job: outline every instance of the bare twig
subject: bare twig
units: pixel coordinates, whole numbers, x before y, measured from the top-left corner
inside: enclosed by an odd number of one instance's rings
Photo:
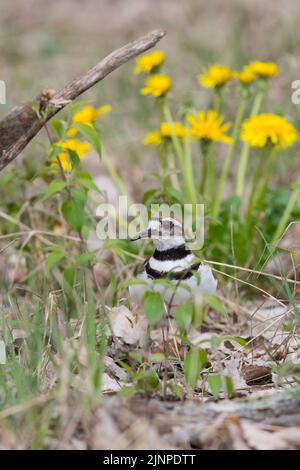
[[[94,67],[80,77],[72,81],[57,93],[50,89],[46,89],[40,94],[38,98],[26,104],[16,108],[0,122],[0,171],[8,165],[11,161],[15,159],[45,124],[51,118],[68,104],[97,83],[105,78],[109,74],[126,62],[151,48],[155,46],[160,39],[166,34],[163,31],[155,30],[135,41],[126,45],[110,54],[101,61]]]

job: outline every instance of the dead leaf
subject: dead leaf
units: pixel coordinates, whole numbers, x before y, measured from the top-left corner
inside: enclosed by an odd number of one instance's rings
[[[118,392],[120,389],[124,384],[125,383],[121,383],[116,379],[111,377],[108,373],[104,373],[103,375],[102,382],[102,392],[105,393],[109,393]]]
[[[125,306],[121,306],[119,307],[115,307],[110,310],[109,315],[110,323],[113,335],[118,338],[121,338],[126,344],[133,345],[138,344],[142,344],[147,329],[147,325],[146,320],[142,317],[139,318],[132,314],[132,312]]]
[[[232,357],[226,362],[224,370],[224,375],[226,375],[230,376],[233,384],[234,390],[246,388],[246,382],[242,376],[239,369],[240,362],[241,361],[237,358]]]
[[[246,420],[241,420],[241,425],[244,436],[250,447],[257,450],[281,450],[300,449],[300,437],[299,428],[294,427],[284,428],[278,428],[261,424]]]
[[[242,372],[247,385],[260,385],[265,384],[272,383],[272,376],[271,369],[270,367],[254,365],[248,365],[243,367]]]

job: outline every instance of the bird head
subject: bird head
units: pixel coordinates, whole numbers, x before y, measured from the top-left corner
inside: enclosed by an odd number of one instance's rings
[[[152,218],[149,223],[147,228],[143,230],[131,238],[132,241],[134,241],[145,238],[153,239],[155,242],[158,249],[163,250],[169,249],[181,245],[185,243],[183,232],[183,228],[180,222],[170,216],[165,218]]]

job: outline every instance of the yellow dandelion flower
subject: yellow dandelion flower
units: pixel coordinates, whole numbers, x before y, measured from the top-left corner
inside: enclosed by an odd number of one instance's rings
[[[163,139],[170,139],[174,133],[181,140],[187,132],[187,129],[179,122],[174,122],[171,124],[164,122],[160,124],[160,129],[157,131],[151,132],[146,135],[143,141],[143,145],[161,145]]]
[[[111,111],[112,107],[111,105],[105,105],[97,109],[90,105],[88,105],[73,115],[72,119],[73,124],[81,123],[85,124],[89,123],[92,123],[101,115]]]
[[[221,86],[228,82],[232,76],[232,72],[228,66],[215,64],[208,68],[201,74],[197,77],[200,84],[201,85],[208,88],[213,88]]]
[[[112,106],[107,104],[97,109],[90,105],[86,106],[72,116],[72,124],[83,124],[88,125],[92,127],[95,120],[102,115],[107,113],[111,111]],[[76,135],[78,131],[75,127],[72,127],[68,130],[67,135],[68,137],[72,137]]]
[[[195,116],[192,114],[187,115],[187,122],[191,125],[190,134],[195,137],[207,141],[217,141],[226,143],[231,144],[233,139],[225,134],[227,132],[231,125],[230,123],[223,123],[223,116],[218,115],[215,110],[210,110],[206,113],[200,112]]]
[[[66,132],[67,137],[73,137],[78,133],[78,129],[74,128],[76,127],[71,127],[67,132],[67,134]]]
[[[160,132],[162,137],[166,138],[170,138],[174,134],[179,138],[183,138],[186,133],[186,128],[179,122],[173,122],[172,124],[166,123],[168,122],[163,122],[160,126]]]
[[[69,172],[72,170],[72,164],[70,160],[69,155],[67,151],[69,149],[73,151],[77,154],[80,159],[84,158],[91,149],[91,145],[87,142],[83,142],[79,140],[75,139],[69,139],[65,141],[57,141],[56,146],[61,148],[61,151],[53,161],[53,164],[58,164],[58,157],[63,169]],[[51,147],[50,152],[54,149]]]
[[[164,74],[153,74],[155,75],[150,75],[146,80],[145,87],[140,90],[141,94],[144,95],[152,94],[155,97],[159,97],[165,94],[170,90],[171,86],[171,80],[169,76]]]
[[[101,106],[100,108],[96,109],[96,118],[100,117],[101,115],[106,114],[112,110],[112,105],[108,104]]]
[[[54,165],[58,165],[60,161],[61,166],[65,172],[71,172],[72,170],[72,165],[67,152],[65,151],[61,151],[55,158],[52,163]]]
[[[74,114],[72,118],[72,122],[77,124],[78,123],[82,123],[84,124],[93,122],[96,118],[96,111],[94,107],[89,105],[87,105],[79,111]]]
[[[143,144],[146,146],[154,145],[159,146],[162,142],[161,135],[159,131],[153,131],[155,132],[151,132],[146,135],[143,141]]]
[[[270,62],[265,62],[255,61],[248,64],[256,75],[262,78],[270,78],[275,76],[279,73],[279,69],[277,65],[277,64]]]
[[[57,145],[61,147],[62,149],[66,150],[70,149],[77,153],[77,154],[80,159],[85,157],[87,153],[87,152],[91,150],[91,146],[88,142],[82,141],[75,139],[66,139],[68,140],[62,142],[58,142]]]
[[[284,118],[274,114],[262,113],[264,114],[257,115],[250,118],[243,123],[241,131],[241,139],[246,142],[252,147],[264,147],[270,142],[277,148],[285,148],[291,146],[295,141],[299,140],[300,135],[293,125]]]
[[[257,77],[257,75],[254,71],[252,67],[248,65],[247,65],[243,67],[243,69],[239,72],[233,72],[233,77],[242,84],[244,85],[248,85],[254,81]]]
[[[155,51],[150,53],[143,56],[137,58],[136,61],[136,66],[134,72],[134,74],[146,73],[149,73],[164,63],[165,59],[165,53],[162,51]]]

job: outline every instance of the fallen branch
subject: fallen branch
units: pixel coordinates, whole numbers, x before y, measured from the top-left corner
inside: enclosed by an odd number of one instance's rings
[[[0,171],[8,165],[11,161],[15,159],[45,124],[50,119],[65,106],[87,90],[103,79],[110,73],[131,59],[155,46],[160,39],[166,34],[162,31],[156,30],[135,41],[111,53],[86,73],[79,78],[73,80],[57,93],[50,89],[46,89],[34,100],[26,104],[16,108],[0,122]]]

